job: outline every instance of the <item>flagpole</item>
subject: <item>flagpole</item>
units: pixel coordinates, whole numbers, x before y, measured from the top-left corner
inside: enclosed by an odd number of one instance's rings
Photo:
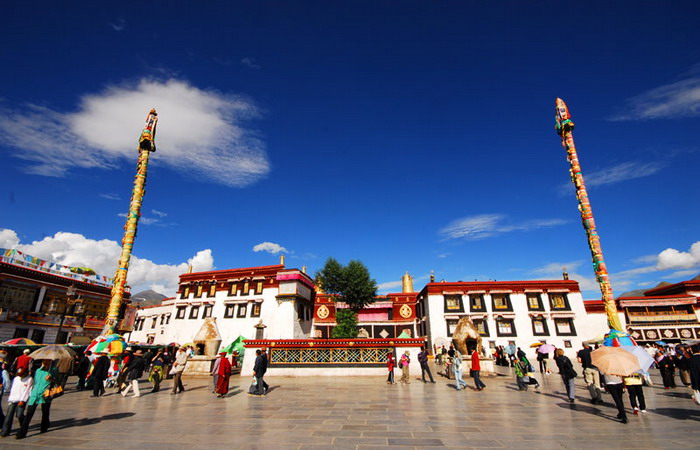
[[[595,274],[601,291],[609,327],[619,331],[624,331],[620,322],[606,265],[604,261],[599,235],[597,231],[590,203],[584,181],[573,138],[574,125],[565,102],[561,99],[556,98],[556,129],[562,140],[562,146],[567,150],[567,158],[570,164],[570,173],[572,181],[575,187],[584,229],[587,235]]]
[[[124,235],[122,241],[122,249],[111,292],[111,298],[107,316],[102,334],[107,335],[116,333],[120,309],[123,301],[123,297],[128,271],[130,259],[137,230],[143,198],[145,194],[146,177],[150,152],[156,152],[155,140],[156,126],[158,119],[156,110],[152,109],[147,116],[146,124],[141,133],[138,146],[139,155],[129,211],[124,229]]]

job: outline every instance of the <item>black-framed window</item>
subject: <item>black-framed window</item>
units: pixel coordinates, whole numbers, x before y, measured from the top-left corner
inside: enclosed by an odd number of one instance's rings
[[[576,336],[576,332],[573,319],[569,318],[562,318],[560,319],[554,319],[554,323],[557,336]]]
[[[208,305],[205,305],[203,310],[203,314],[202,318],[207,318],[212,317],[213,309],[213,305]]]
[[[157,323],[157,317],[153,317],[152,321],[151,326],[152,329],[156,327]]]
[[[526,298],[528,310],[533,311],[543,311],[544,309],[540,293],[527,293]]]
[[[569,302],[568,301],[568,297],[566,293],[548,293],[550,305],[551,310],[570,310]]]
[[[238,291],[238,283],[236,282],[232,282],[234,283],[230,283],[229,287],[229,291],[228,295],[231,296],[236,296]]]
[[[255,295],[261,295],[263,292],[264,285],[264,281],[262,280],[257,280],[255,286]]]
[[[496,322],[497,336],[504,337],[517,336],[516,328],[515,327],[514,320],[510,319],[497,319]]]
[[[461,295],[444,295],[445,307],[445,312],[463,312],[463,304]]]
[[[170,323],[171,315],[169,312],[166,316],[166,325]]]
[[[203,286],[202,284],[198,284],[195,288],[195,293],[194,297],[197,298],[201,298],[202,296],[203,290]]]
[[[235,309],[236,305],[234,304],[227,304],[226,306],[225,304],[224,318],[233,318],[235,313]]]
[[[260,317],[261,313],[261,303],[257,303],[257,302],[253,304],[251,308],[251,317]]]
[[[564,343],[564,347],[567,348],[572,348],[572,342],[569,340],[565,340],[563,341]]]
[[[532,328],[534,336],[550,336],[546,319],[542,317],[532,317]]]
[[[210,298],[212,298],[216,296],[216,283],[212,283],[209,287],[207,296]]]
[[[482,294],[469,294],[470,308],[470,312],[482,312],[486,311],[483,296]]]
[[[239,304],[238,308],[237,317],[240,318],[245,318],[247,314],[247,304],[245,303],[241,303],[243,304]]]
[[[181,306],[177,307],[176,319],[184,319],[186,314],[186,306]]]
[[[190,293],[190,286],[188,285],[189,286],[184,286],[181,294],[181,298],[184,299],[188,297]]]
[[[449,337],[451,337],[455,331],[457,326],[458,320],[456,319],[448,319],[447,321],[446,319],[447,335]]]
[[[509,294],[502,294],[491,294],[492,300],[492,312],[505,311],[513,311],[512,306]]]
[[[482,337],[490,337],[487,320],[483,319],[476,319],[472,321],[474,325],[477,329],[479,333]]]
[[[241,294],[239,295],[245,296],[249,295],[250,287],[250,283],[249,281],[245,281],[242,283],[242,287]]]
[[[190,311],[189,318],[190,319],[198,319],[200,306],[192,306]]]

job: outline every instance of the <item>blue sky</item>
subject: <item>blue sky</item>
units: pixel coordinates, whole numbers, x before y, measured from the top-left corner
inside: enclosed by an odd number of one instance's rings
[[[400,290],[399,277],[408,269],[420,289],[433,269],[438,281],[560,278],[563,265],[581,283],[586,299],[599,297],[564,153],[554,129],[555,97],[566,100],[577,127],[574,135],[615,293],[689,278],[700,272],[698,188],[700,92],[700,5],[696,2],[536,2],[262,2],[190,2],[56,5],[54,1],[0,5],[0,163],[3,168],[0,225],[0,244],[68,265],[88,266],[113,277],[134,175],[137,139],[149,108],[157,107],[160,120],[129,280],[136,291],[150,287],[170,295],[189,262],[200,270],[274,264],[284,252],[288,266],[318,269],[328,257],[363,260],[385,292]]]

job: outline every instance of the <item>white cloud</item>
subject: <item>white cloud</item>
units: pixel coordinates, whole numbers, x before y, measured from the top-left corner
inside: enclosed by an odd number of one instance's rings
[[[564,266],[569,274],[569,279],[577,281],[581,290],[584,291],[599,291],[599,287],[595,279],[595,275],[585,276],[575,271],[583,264],[583,261],[571,261],[569,262],[557,262],[549,263],[532,271],[534,273],[542,276],[538,279],[556,280],[561,279]],[[591,273],[594,271],[591,265]]]
[[[242,64],[250,68],[256,69],[260,69],[262,67],[261,66],[257,64],[254,58],[250,57],[244,57],[241,61]]]
[[[685,79],[650,90],[627,100],[624,111],[612,117],[611,120],[616,121],[688,117],[700,115],[700,76],[696,70]]]
[[[119,18],[114,22],[110,22],[109,26],[110,25],[114,31],[121,32],[126,26],[126,22],[123,18]]]
[[[116,201],[121,200],[120,196],[116,194],[106,193],[100,193],[99,196],[108,200],[114,200]]]
[[[269,174],[270,167],[264,145],[255,132],[244,127],[244,122],[258,114],[255,106],[248,100],[209,90],[202,90],[184,81],[173,79],[165,81],[143,79],[135,83],[108,86],[102,93],[83,95],[77,112],[63,113],[35,105],[26,105],[20,110],[0,110],[0,141],[16,150],[13,155],[30,163],[25,172],[46,176],[63,177],[73,168],[94,168],[109,169],[126,159],[133,160],[137,158],[136,144],[147,113],[153,107],[157,108],[159,118],[156,139],[158,151],[151,156],[152,163],[168,165],[187,176],[231,186],[246,186]]]
[[[399,280],[398,281],[394,281],[382,283],[377,285],[377,290],[380,291],[387,291],[387,292],[392,289],[397,288],[402,286],[402,282],[403,281]]]
[[[688,252],[684,252],[671,248],[664,250],[658,255],[656,267],[658,270],[681,269],[688,269],[700,266],[700,241],[693,243]]]
[[[270,242],[262,242],[262,243],[255,245],[252,250],[256,252],[264,251],[272,254],[283,253],[288,253],[287,249],[283,247],[278,244]]]
[[[117,268],[117,263],[121,253],[121,247],[117,242],[105,239],[101,240],[90,239],[80,234],[65,232],[59,232],[51,237],[46,237],[40,241],[35,241],[30,244],[16,244],[15,248],[29,255],[68,266],[79,266],[92,268],[99,274],[113,277]],[[206,249],[198,252],[191,258],[184,262],[177,264],[159,264],[132,254],[127,278],[127,282],[132,288],[132,293],[147,289],[152,289],[171,297],[177,289],[180,275],[188,271],[188,265],[192,265],[194,271],[206,271],[211,270],[215,267],[211,249]],[[0,244],[4,245],[16,241],[16,233],[12,230],[0,230]]]
[[[652,175],[667,167],[668,163],[663,161],[645,162],[647,163],[630,161],[622,163],[585,174],[584,179],[587,188],[591,188],[621,182]],[[567,182],[561,186],[560,194],[569,194],[573,192],[575,188],[571,182]]]
[[[517,231],[530,231],[535,229],[544,228],[565,224],[566,220],[554,219],[544,219],[523,221],[518,223],[504,224],[506,216],[501,214],[484,214],[458,219],[452,222],[437,232],[446,239],[455,239],[462,238],[474,240],[485,238],[500,234]]]
[[[160,218],[153,217],[141,216],[138,221],[139,225],[153,225],[166,226],[160,220]],[[118,213],[117,216],[125,219],[129,216],[125,213]]]
[[[15,247],[20,241],[15,231],[8,229],[0,229],[0,248],[6,248],[11,249]]]
[[[167,216],[168,214],[164,212],[163,212],[153,209],[152,208],[151,213],[157,216],[162,218]]]

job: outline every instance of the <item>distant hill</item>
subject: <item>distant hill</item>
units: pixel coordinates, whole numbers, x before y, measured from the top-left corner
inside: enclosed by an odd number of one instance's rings
[[[163,299],[167,298],[166,296],[152,290],[148,290],[133,294],[132,293],[131,299],[134,304],[138,306],[149,306],[156,305],[161,303]]]
[[[665,281],[660,281],[656,286],[652,288],[640,289],[629,291],[618,296],[621,297],[627,297],[644,296],[644,292],[648,291],[648,290],[665,286],[673,284]],[[700,280],[700,274],[692,279],[693,280]]]

